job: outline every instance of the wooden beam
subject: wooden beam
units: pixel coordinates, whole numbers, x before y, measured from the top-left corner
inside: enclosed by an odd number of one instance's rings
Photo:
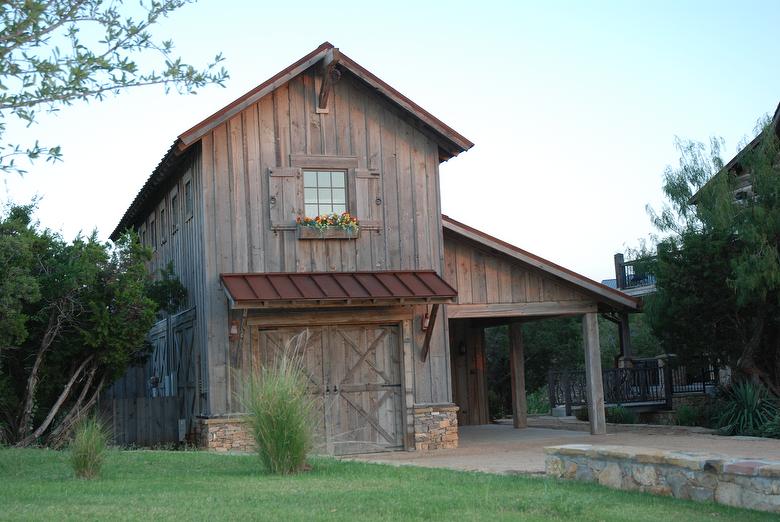
[[[582,327],[585,357],[586,382],[588,397],[588,406],[591,434],[596,435],[606,434],[606,425],[600,351],[598,317],[595,313],[583,314]]]
[[[631,339],[629,317],[627,313],[621,313],[618,325],[619,334],[620,354],[623,358],[633,358],[633,353]]]
[[[323,79],[321,85],[316,113],[329,113],[328,100],[334,83],[340,79],[342,73],[336,67],[341,58],[338,48],[330,49],[323,60]]]
[[[459,305],[455,304],[447,305],[447,314],[449,319],[472,318],[511,317],[538,316],[577,315],[587,313],[594,313],[598,311],[597,304],[593,302],[555,301],[528,303],[468,304]]]
[[[527,428],[527,404],[525,384],[524,349],[522,334],[522,324],[518,322],[514,322],[509,325],[509,357],[511,376],[511,387],[513,418],[513,424],[514,428]]]
[[[421,359],[424,363],[426,361],[430,348],[430,343],[435,324],[436,319],[439,308],[439,304],[433,304],[431,308],[427,327],[425,333],[421,354]]]

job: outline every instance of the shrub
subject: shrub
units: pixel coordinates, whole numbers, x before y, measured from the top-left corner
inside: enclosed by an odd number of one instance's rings
[[[580,421],[589,421],[589,410],[587,406],[583,406],[576,410],[574,412],[576,419]]]
[[[717,419],[718,430],[725,435],[761,435],[763,427],[777,416],[778,410],[774,399],[763,385],[742,381],[733,384],[729,389],[725,390],[722,410]]]
[[[527,395],[527,408],[529,414],[549,414],[551,410],[550,405],[547,387],[542,387]]]
[[[92,479],[99,475],[106,451],[109,437],[109,432],[105,425],[95,416],[85,417],[75,428],[74,436],[70,444],[70,461],[76,477],[86,479]]]
[[[289,474],[302,470],[306,462],[306,457],[313,444],[313,415],[314,401],[308,390],[309,380],[304,369],[303,352],[308,336],[308,331],[304,331],[290,340],[275,358],[261,369],[259,373],[248,376],[244,385],[243,404],[249,416],[249,426],[257,447],[258,454],[266,470],[275,474]]]
[[[761,436],[766,437],[780,439],[780,413],[778,413],[768,422],[762,427],[761,432]]]
[[[687,404],[681,404],[676,410],[676,424],[682,426],[699,426],[703,424],[702,419],[703,415],[701,411]]]
[[[617,405],[606,409],[605,415],[607,423],[628,424],[635,424],[637,420],[636,414],[631,410],[621,405]]]

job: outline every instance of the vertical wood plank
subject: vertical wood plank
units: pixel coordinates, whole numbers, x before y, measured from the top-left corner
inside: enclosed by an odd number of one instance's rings
[[[224,177],[228,183],[227,189],[229,193],[231,224],[230,228],[233,248],[231,269],[236,272],[249,272],[249,242],[250,238],[247,215],[247,191],[244,152],[244,130],[241,114],[228,121],[228,145],[229,151],[227,159],[227,170]]]
[[[263,171],[261,165],[261,135],[259,117],[259,105],[254,103],[244,114],[244,121],[246,156],[246,180],[249,212],[248,219],[248,236],[250,245],[249,270],[255,272],[262,272],[265,268],[263,237],[266,233],[266,222],[264,215],[265,200],[262,179]]]

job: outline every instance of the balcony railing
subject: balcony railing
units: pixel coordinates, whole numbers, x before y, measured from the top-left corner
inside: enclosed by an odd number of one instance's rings
[[[615,254],[615,261],[616,280],[618,289],[625,290],[654,286],[657,282],[654,274],[650,273],[649,268],[652,264],[654,258],[651,257],[628,261],[624,261],[624,254]]]

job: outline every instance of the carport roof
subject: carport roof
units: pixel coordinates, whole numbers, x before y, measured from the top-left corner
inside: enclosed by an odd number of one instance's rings
[[[233,308],[251,308],[322,304],[357,304],[449,303],[457,296],[457,291],[433,271],[413,271],[333,272],[297,273],[255,273],[221,274],[222,284]]]
[[[443,229],[450,232],[474,241],[532,267],[540,270],[579,288],[595,298],[597,302],[606,305],[610,308],[630,312],[640,311],[641,303],[639,299],[595,281],[589,278],[492,236],[442,214]]]

